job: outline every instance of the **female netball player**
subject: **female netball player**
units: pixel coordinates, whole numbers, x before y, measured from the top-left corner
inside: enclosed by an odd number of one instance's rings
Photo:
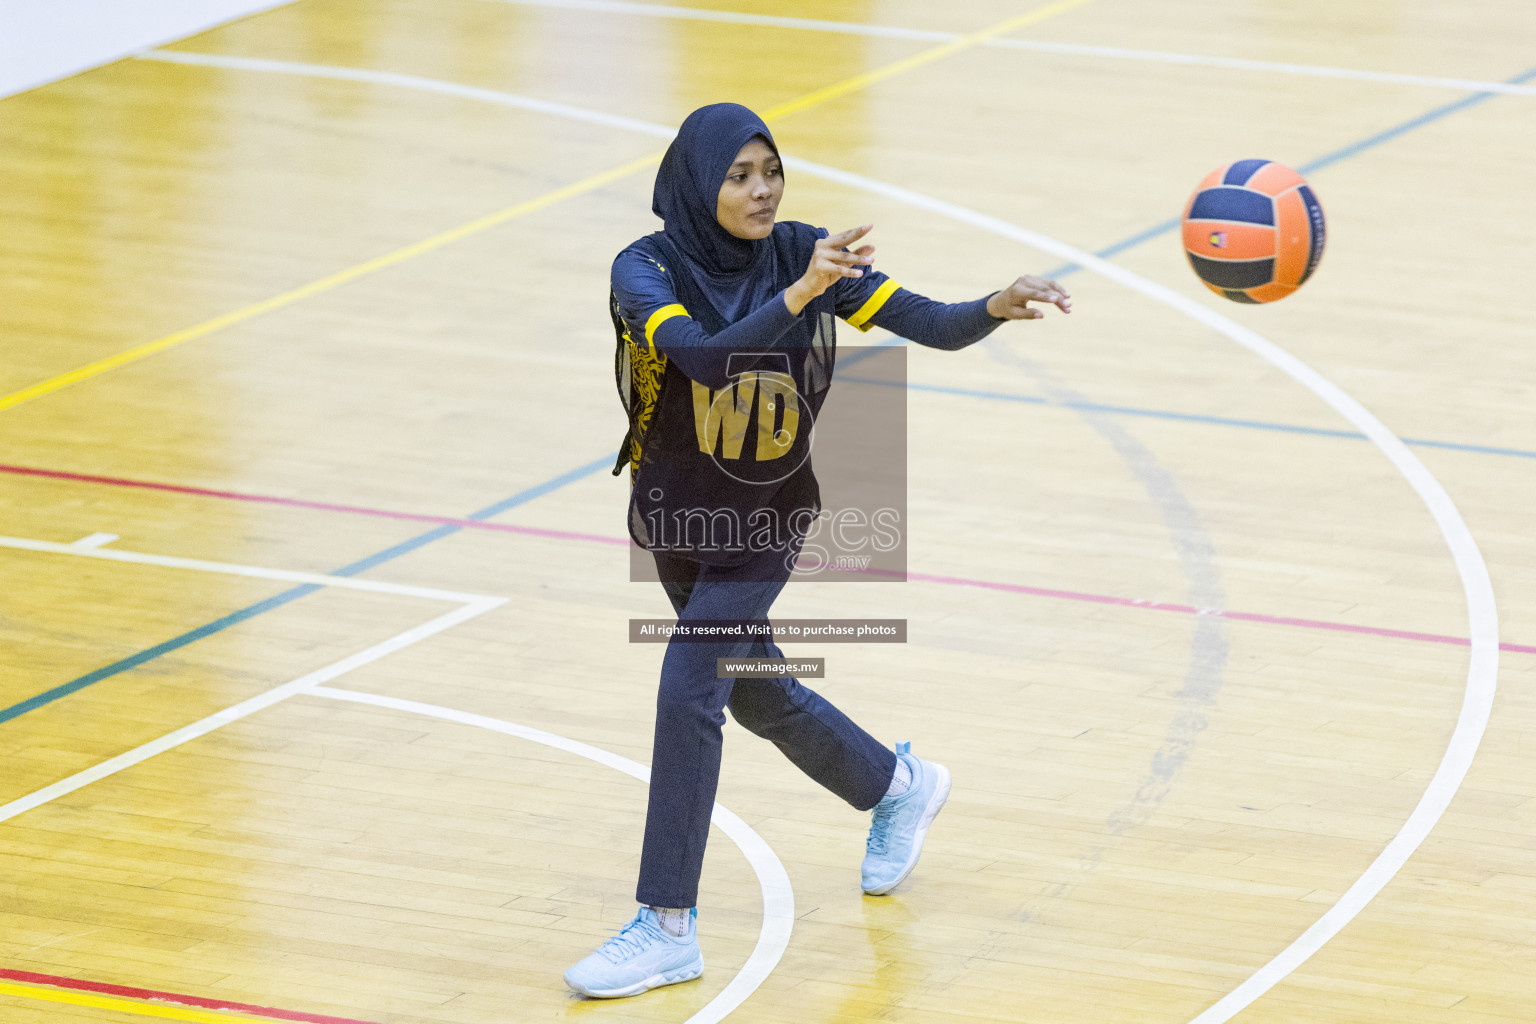
[[[666,152],[655,182],[653,208],[665,227],[625,248],[612,265],[613,314],[632,377],[631,431],[619,460],[631,465],[630,533],[651,554],[681,624],[711,620],[762,621],[793,570],[807,530],[821,508],[803,423],[817,413],[831,381],[833,316],[860,328],[875,324],[924,346],[955,350],[975,342],[1006,320],[1042,318],[1037,301],[1070,311],[1070,297],[1055,282],[1028,275],[981,299],[946,306],[905,290],[871,267],[873,246],[848,250],[871,230],[868,225],[834,234],[797,222],[775,222],[784,187],[783,167],[768,127],[745,106],[717,103],[691,113]],[[948,797],[948,769],[913,755],[905,742],[889,750],[816,693],[792,679],[717,679],[717,658],[781,657],[771,639],[684,642],[674,635],[663,659],[635,919],[564,974],[570,987],[590,997],[622,997],[700,976],[704,966],[696,934],[696,897],[720,767],[725,707],[748,730],[771,741],[806,774],[859,810],[874,810],[861,874],[864,893],[886,894],[914,869],[929,824]]]

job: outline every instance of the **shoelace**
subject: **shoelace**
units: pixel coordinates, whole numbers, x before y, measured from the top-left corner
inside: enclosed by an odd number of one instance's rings
[[[889,833],[896,814],[895,801],[882,800],[874,809],[874,814],[870,833],[867,840],[867,854],[882,855],[887,852]]]
[[[643,952],[654,943],[661,938],[661,930],[645,917],[643,910],[613,937],[604,942],[599,951],[605,958],[616,965],[628,958]]]

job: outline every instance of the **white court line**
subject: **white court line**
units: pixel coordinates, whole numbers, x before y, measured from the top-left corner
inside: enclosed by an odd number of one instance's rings
[[[595,761],[648,783],[649,769],[627,758],[558,735],[496,719],[428,704],[326,687],[322,684],[507,603],[508,599],[307,573],[78,546],[90,541],[105,543],[117,538],[111,534],[95,534],[69,545],[0,536],[0,547],[98,558],[206,572],[336,586],[365,583],[360,589],[417,597],[431,597],[462,602],[461,607],[315,671],[274,688],[17,799],[0,806],[1,823],[290,698],[309,694],[425,715],[487,729],[566,751]],[[758,878],[763,898],[763,917],[758,940],[746,961],[727,986],[685,1023],[716,1024],[749,997],[777,965],[787,947],[794,919],[793,891],[782,864],[763,838],[732,812],[716,802],[711,820],[739,847]]]
[[[1296,357],[1250,329],[1184,295],[1094,255],[1038,233],[964,207],[852,173],[786,158],[785,164],[951,218],[1069,260],[1193,318],[1259,356],[1314,393],[1370,439],[1414,489],[1427,508],[1447,543],[1464,589],[1471,637],[1471,655],[1461,712],[1441,761],[1415,808],[1397,834],[1336,903],[1288,947],[1190,1023],[1223,1024],[1292,973],[1357,916],[1401,869],[1442,817],[1469,770],[1490,717],[1497,684],[1498,630],[1494,596],[1486,565],[1468,527],[1442,485],[1407,446],[1358,401]]]
[[[741,969],[719,994],[684,1023],[687,1024],[716,1024],[736,1008],[768,977],[786,950],[794,919],[794,895],[785,869],[766,841],[740,818],[717,802],[713,806],[712,821],[739,847],[759,880],[764,910],[758,941]],[[497,719],[430,704],[361,692],[319,686],[310,688],[307,694],[418,714],[485,729],[537,743],[593,760],[649,784],[649,769],[635,761],[566,737]]]
[[[1366,435],[1398,470],[1423,501],[1449,547],[1466,597],[1471,641],[1470,660],[1462,707],[1448,747],[1419,801],[1400,830],[1342,897],[1293,943],[1190,1023],[1223,1024],[1294,971],[1356,917],[1399,871],[1439,821],[1466,776],[1487,725],[1497,685],[1498,635],[1494,597],[1485,563],[1461,515],[1437,479],[1392,432],[1356,400],[1288,352],[1230,318],[1183,295],[1085,251],[978,211],[849,172],[787,157],[787,166],[919,208],[1058,256],[1119,283],[1151,299],[1187,315],[1254,353],[1301,383]],[[582,119],[596,124],[606,115],[585,111]],[[646,134],[673,133],[660,125],[647,125]]]
[[[140,553],[79,546],[100,538],[117,539],[113,534],[94,534],[72,545],[0,536],[0,547],[158,566],[225,575],[264,578],[444,600],[460,603],[461,607],[308,674],[267,691],[0,807],[0,822],[94,782],[281,701],[312,686],[319,685],[508,602],[508,598],[487,595],[465,594],[398,584]]]
[[[908,40],[945,42],[960,37],[958,33],[757,14],[643,3],[622,2],[618,0],[497,0],[509,4],[599,13],[645,16],[670,19],[706,21],[826,32]]]
[[[170,50],[150,50],[134,54],[139,59],[181,64],[205,66],[390,85],[470,99],[637,132],[671,138],[674,131],[642,121],[617,115],[603,114],[557,103],[445,81],[390,72]]]
[[[990,40],[988,44],[996,47],[1072,55],[1286,74],[1294,76],[1364,81],[1388,84],[1434,87],[1483,93],[1536,96],[1536,86],[1449,77],[1431,76],[1236,58],[1008,38]]]
[[[1520,95],[1536,95],[1536,86],[1448,77],[1416,75],[1345,68],[1111,47],[1000,38],[985,41],[984,46],[1081,56],[1285,74],[1296,76],[1352,80]],[[945,42],[962,37],[959,33],[765,15],[610,0],[495,0],[495,2],[525,6],[684,20],[696,20],[918,41]]]
[[[432,588],[347,577],[193,559],[96,547],[85,543],[96,537],[110,537],[115,540],[117,536],[98,534],[72,544],[66,544],[23,538],[0,536],[0,547],[77,556],[119,562],[150,565],[196,571],[391,594],[463,603],[485,600],[487,595],[467,594]]]
[[[121,771],[305,691],[309,688],[331,680],[486,612],[505,603],[506,598],[482,598],[429,621],[315,671],[281,685],[29,794],[0,806],[0,823]]]
[[[117,534],[97,532],[89,535],[71,543],[69,547],[76,550],[99,548],[120,538]]]

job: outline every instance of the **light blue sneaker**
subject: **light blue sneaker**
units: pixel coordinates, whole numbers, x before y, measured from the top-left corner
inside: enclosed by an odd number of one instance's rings
[[[886,894],[908,876],[917,863],[928,828],[950,793],[951,773],[942,765],[923,760],[910,753],[910,742],[900,742],[895,747],[897,756],[908,765],[912,776],[910,788],[898,797],[884,797],[873,809],[873,818],[862,868],[862,886],[865,893],[872,895]]]
[[[571,988],[589,997],[614,998],[636,995],[653,988],[693,979],[702,973],[704,966],[697,939],[696,907],[690,913],[687,934],[675,938],[662,927],[655,912],[650,907],[641,907],[635,918],[615,935],[565,973],[564,980]]]

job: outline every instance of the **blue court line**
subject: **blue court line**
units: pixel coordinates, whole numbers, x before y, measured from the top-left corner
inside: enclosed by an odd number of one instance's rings
[[[251,605],[13,705],[0,711],[1,724],[81,690],[95,683],[130,670],[171,652],[322,589],[320,585],[304,584]],[[612,466],[615,456],[607,456],[524,490],[466,516],[470,520],[484,520],[525,503],[598,471]],[[353,576],[462,530],[461,526],[443,525],[338,569],[332,575]]]
[[[1089,402],[1053,401],[1039,396],[907,382],[899,382],[844,375],[839,380],[855,383],[895,387],[904,387],[914,390],[1017,403],[1221,426],[1335,438],[1366,440],[1366,435],[1353,431],[1144,408],[1113,405]],[[1400,438],[1407,445],[1532,459],[1536,459],[1536,451],[1424,439]]]
[[[909,340],[898,336],[893,336],[868,345],[853,346],[851,351],[846,355],[837,356],[834,366],[834,379],[841,380],[859,380],[859,378],[836,376],[837,370],[857,363],[876,355],[883,349],[910,344]]]
[[[303,585],[246,608],[0,711],[0,724],[105,679],[311,593],[317,586]],[[1498,95],[1494,93],[1474,93],[1314,160],[1298,169],[1304,175],[1351,157],[1422,126]],[[1349,437],[1361,437],[1348,431],[1324,431],[1320,429],[1147,410],[1093,406],[1125,414],[1221,423],[1234,426]],[[612,460],[598,460],[474,513],[465,518],[487,518],[612,464]],[[458,531],[459,527],[444,525],[337,571],[335,575],[353,575]],[[1179,227],[1180,219],[1171,219],[1096,252],[1105,259]],[[1536,456],[1524,451],[1432,441],[1404,439],[1407,444],[1526,457]],[[1045,404],[1043,399],[953,389],[976,396]],[[1048,273],[1047,277],[1061,277],[1082,268],[1071,262]],[[1536,67],[1504,81],[1508,84],[1519,84],[1536,77]],[[945,390],[933,386],[913,385],[920,390]],[[844,361],[846,366],[864,356],[856,356]]]
[[[1493,92],[1477,92],[1432,110],[1315,159],[1297,168],[1298,172],[1306,176],[1438,120],[1500,95]],[[1159,236],[1179,229],[1182,218],[1172,218],[1093,253],[1098,257],[1107,259]],[[1042,276],[1050,278],[1065,276],[1082,269],[1077,263],[1066,263]],[[1536,77],[1536,67],[1505,80],[1503,84],[1522,84]]]

